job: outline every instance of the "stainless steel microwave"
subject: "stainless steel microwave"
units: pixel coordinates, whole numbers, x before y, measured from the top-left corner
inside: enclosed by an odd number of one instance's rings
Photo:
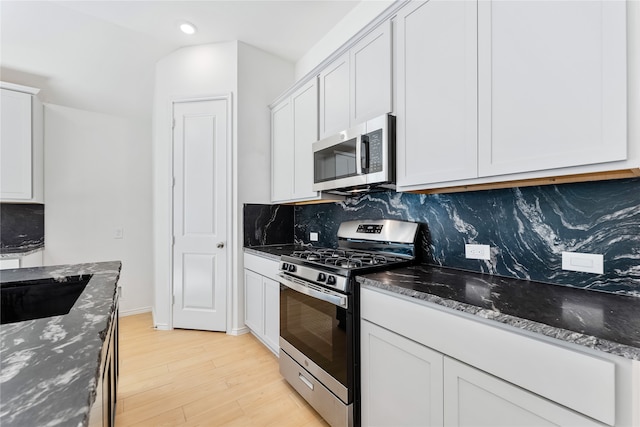
[[[389,114],[385,114],[344,131],[313,143],[314,169],[314,179],[313,190],[345,195],[378,189],[395,189],[395,117]]]

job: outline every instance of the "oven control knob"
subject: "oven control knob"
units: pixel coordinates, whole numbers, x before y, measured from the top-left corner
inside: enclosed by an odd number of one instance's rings
[[[318,276],[317,280],[320,282],[322,282],[326,281],[327,278],[325,273],[319,273]]]
[[[291,264],[288,264],[288,271],[291,272],[295,272],[296,270],[296,269],[295,265]]]
[[[329,275],[327,278],[327,284],[331,285],[335,285],[336,283],[336,277],[332,275]]]
[[[281,270],[286,271],[288,270],[288,264],[286,263],[282,263],[281,268]]]

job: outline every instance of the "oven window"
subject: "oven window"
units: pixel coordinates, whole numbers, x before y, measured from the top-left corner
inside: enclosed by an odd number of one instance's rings
[[[314,152],[314,178],[316,183],[352,176],[356,175],[356,149],[357,139],[353,138],[320,151]]]
[[[348,349],[348,341],[350,337],[346,330],[352,329],[352,316],[347,310],[303,294],[289,288],[281,287],[280,316],[281,316],[280,335],[286,340],[346,387],[350,386],[347,381],[349,364],[352,356]]]

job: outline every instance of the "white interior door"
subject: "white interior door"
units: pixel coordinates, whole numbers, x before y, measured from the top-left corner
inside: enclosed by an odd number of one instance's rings
[[[173,156],[174,179],[173,196],[173,232],[174,236],[173,255],[173,327],[178,328],[226,331],[227,288],[227,158],[228,120],[226,99],[215,99],[174,103]]]

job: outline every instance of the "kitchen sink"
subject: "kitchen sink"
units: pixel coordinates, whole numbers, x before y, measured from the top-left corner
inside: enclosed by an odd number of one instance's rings
[[[70,276],[60,279],[41,279],[37,280],[9,282],[0,284],[0,324],[4,324],[35,319],[67,314],[71,309],[91,278],[91,275],[83,275],[79,276]]]

